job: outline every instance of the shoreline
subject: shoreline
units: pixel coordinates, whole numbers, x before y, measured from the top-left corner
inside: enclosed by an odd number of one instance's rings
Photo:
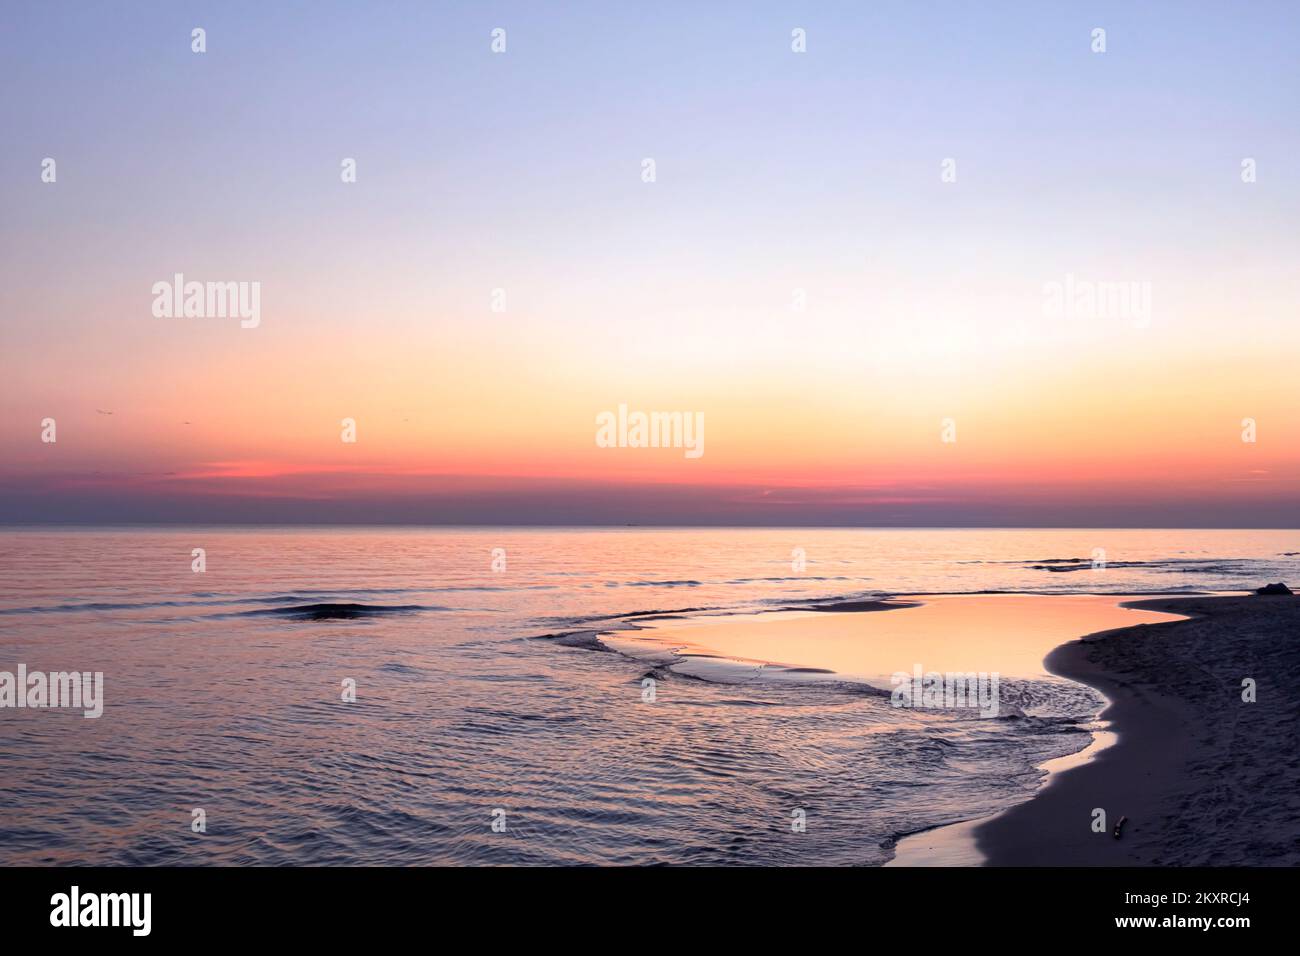
[[[1093,738],[1085,748],[1038,765],[1047,775],[1025,799],[998,812],[901,836],[885,866],[985,865],[999,866],[1293,865],[1300,862],[1300,799],[1285,787],[1300,767],[1300,729],[1289,709],[1290,689],[1300,682],[1300,597],[1197,594],[1132,595],[1116,607],[1169,615],[1174,619],[1103,629],[1054,645],[1040,658],[1044,672],[1096,690],[1106,701],[1088,728]],[[707,666],[688,675],[727,680],[717,668],[722,661],[704,648],[679,643],[676,650]],[[835,678],[837,671],[763,664],[768,677]],[[853,612],[904,608],[890,601],[926,601],[917,595],[899,595],[886,602],[862,602]],[[1255,679],[1259,699],[1249,705],[1241,700],[1241,680]],[[1093,830],[1098,808],[1105,811],[1104,831]],[[1111,834],[1119,819],[1125,820],[1119,840]],[[764,658],[749,656],[749,668]]]
[[[1109,702],[1099,717],[1115,729],[1115,740],[1086,762],[1054,773],[1030,799],[993,816],[964,824],[986,866],[1295,865],[1300,859],[1300,804],[1290,784],[1300,763],[1300,747],[1290,690],[1300,678],[1300,598],[1249,595],[1193,598],[1164,598],[1127,602],[1125,606],[1189,615],[1183,620],[1097,632],[1056,648],[1044,661],[1051,673],[1095,687]],[[1093,813],[1098,807],[1106,811],[1106,833],[1092,832]],[[1242,701],[1242,680],[1256,681],[1256,702]],[[1119,840],[1110,832],[1121,817],[1127,817]]]
[[[994,813],[910,833],[898,839],[894,848],[894,856],[882,866],[889,867],[962,866],[990,866],[989,856],[980,848],[977,833],[980,828],[1022,805],[1023,801]],[[1047,775],[1036,792],[1026,799],[1033,800],[1059,776],[1069,770],[1083,765],[1099,756],[1101,752],[1115,744],[1119,734],[1109,725],[1099,719],[1096,727],[1090,728],[1091,742],[1079,751],[1050,759],[1037,766]],[[1108,698],[1103,713],[1110,704]]]

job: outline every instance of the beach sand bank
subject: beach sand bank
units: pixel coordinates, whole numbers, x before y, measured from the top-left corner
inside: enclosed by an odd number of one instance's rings
[[[1295,865],[1300,856],[1300,598],[1249,595],[1137,598],[1091,595],[934,596],[861,608],[890,614],[777,613],[663,622],[646,631],[603,638],[608,644],[643,655],[654,647],[683,674],[749,680],[758,666],[769,675],[803,680],[832,675],[880,683],[883,675],[921,663],[938,670],[999,670],[1005,675],[1047,674],[1092,686],[1108,700],[1087,748],[1042,764],[1047,779],[1031,798],[999,813],[906,836],[899,841],[893,865]],[[1256,681],[1257,702],[1242,701],[1243,679]],[[1106,833],[1091,828],[1097,807],[1106,811]],[[1111,831],[1125,817],[1119,840]]]
[[[1116,731],[1117,739],[1091,759],[1054,775],[1034,798],[968,829],[989,865],[1297,865],[1300,856],[1300,598],[1247,596],[1168,598],[1130,602],[1131,607],[1189,615],[1192,619],[1106,631],[1061,646],[1045,660],[1051,672],[1098,688],[1111,703],[1101,715]],[[1090,829],[1094,808],[1104,808],[1109,828],[1126,816],[1120,839]],[[1256,682],[1256,702],[1243,702],[1243,680]],[[934,838],[937,845],[961,841],[958,834]]]

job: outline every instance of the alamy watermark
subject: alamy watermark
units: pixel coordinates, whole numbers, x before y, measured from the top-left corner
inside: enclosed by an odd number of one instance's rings
[[[683,448],[687,459],[698,459],[704,454],[704,416],[702,412],[657,412],[629,411],[627,404],[619,404],[617,412],[603,411],[597,414],[595,442],[600,448]]]
[[[16,672],[0,671],[0,708],[59,709],[63,708],[82,709],[84,718],[93,719],[100,717],[103,712],[103,672],[54,672],[28,671],[26,664],[19,663]]]
[[[895,672],[890,679],[895,688],[891,694],[891,704],[896,707],[947,709],[968,707],[978,709],[982,717],[996,717],[999,713],[999,672],[925,672],[921,664],[915,664],[912,672]]]
[[[1045,317],[1055,319],[1118,319],[1131,321],[1138,328],[1145,328],[1150,324],[1152,311],[1152,283],[1144,280],[1104,281],[1081,280],[1068,273],[1062,281],[1051,281],[1043,284],[1043,310]]]
[[[241,327],[246,329],[257,328],[260,323],[260,281],[210,282],[186,281],[183,273],[176,273],[170,282],[160,281],[153,284],[151,291],[154,296],[151,313],[158,318],[239,318]]]
[[[83,892],[74,884],[68,893],[56,893],[50,898],[51,911],[49,921],[51,926],[58,928],[97,927],[129,927],[135,937],[149,936],[151,929],[151,893],[103,893]]]

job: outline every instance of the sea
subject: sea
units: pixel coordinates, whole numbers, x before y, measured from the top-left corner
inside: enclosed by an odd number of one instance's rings
[[[908,711],[848,680],[712,682],[614,651],[599,638],[650,622],[745,614],[906,595],[1242,592],[1272,581],[1300,581],[1300,532],[1208,530],[951,530],[644,528],[0,528],[0,671],[103,673],[103,715],[89,719],[76,709],[0,708],[0,864],[263,865],[880,865],[903,835],[991,813],[1031,797],[1043,779],[1040,763],[1086,747],[1102,699],[1094,690],[1045,673],[1015,682],[1005,691],[1016,705],[1000,716]]]

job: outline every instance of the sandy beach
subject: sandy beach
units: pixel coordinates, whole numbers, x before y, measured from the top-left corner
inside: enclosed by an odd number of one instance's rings
[[[760,671],[769,678],[856,677],[879,685],[880,675],[916,659],[958,669],[1001,668],[1004,674],[1048,674],[1092,687],[1107,700],[1086,749],[1041,764],[1045,778],[1028,799],[997,813],[902,837],[892,865],[1289,865],[1300,861],[1300,799],[1292,784],[1300,767],[1294,688],[1300,679],[1300,600],[1289,596],[1207,596],[1134,599],[1096,595],[935,596],[874,604],[841,614],[783,613],[667,622],[640,633],[605,636],[605,643],[625,653],[651,657],[685,675],[740,683]],[[1246,678],[1257,685],[1254,703],[1241,699]],[[1096,809],[1105,810],[1104,833],[1093,829]],[[1120,838],[1112,834],[1122,817]]]
[[[1116,729],[1117,741],[1077,767],[1057,773],[1034,798],[972,828],[974,837],[989,865],[1294,865],[1300,861],[1300,796],[1293,785],[1300,767],[1300,736],[1295,691],[1300,675],[1300,599],[1263,596],[1149,599],[1130,606],[1191,615],[1193,619],[1107,631],[1061,646],[1045,662],[1053,673],[1097,687],[1112,702],[1102,715]],[[1127,816],[1119,839],[1090,830],[1093,809],[1105,808],[1109,826]],[[1243,679],[1256,681],[1256,702],[1243,702]]]

